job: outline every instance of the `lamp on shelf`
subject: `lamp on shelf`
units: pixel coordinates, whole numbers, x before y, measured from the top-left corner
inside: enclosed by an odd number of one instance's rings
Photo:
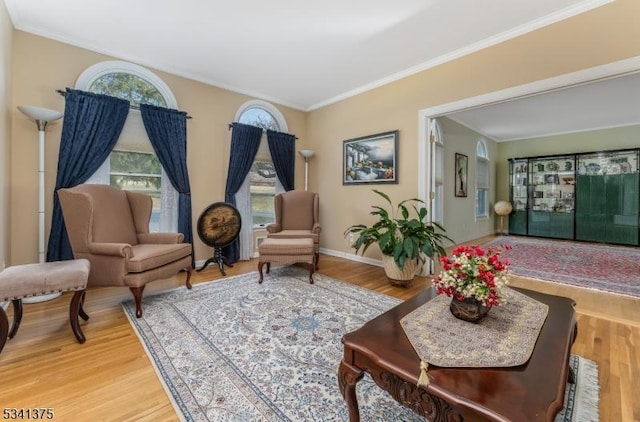
[[[301,150],[297,152],[304,158],[305,162],[305,179],[304,188],[306,192],[308,189],[308,163],[310,158],[314,156],[314,151],[310,150]]]
[[[53,110],[45,108],[33,106],[17,106],[18,110],[34,120],[38,128],[39,150],[39,163],[38,167],[39,185],[38,216],[39,216],[38,235],[38,247],[39,263],[45,262],[45,165],[45,130],[48,123],[54,121],[58,120],[63,117],[63,113]],[[45,301],[60,296],[60,293],[40,296],[23,300],[26,303],[31,303]]]

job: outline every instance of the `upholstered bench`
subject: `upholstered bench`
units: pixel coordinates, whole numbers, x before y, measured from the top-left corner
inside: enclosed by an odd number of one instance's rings
[[[259,254],[259,261],[258,268],[260,276],[259,283],[263,283],[263,274],[262,269],[264,264],[267,263],[267,274],[269,273],[271,262],[283,264],[306,263],[309,269],[309,282],[313,285],[313,275],[316,263],[314,241],[310,238],[301,238],[283,239],[267,238],[258,246]]]
[[[0,353],[3,348],[7,339],[16,336],[22,317],[22,299],[24,298],[60,292],[74,291],[69,310],[70,324],[77,341],[81,344],[85,342],[85,338],[81,330],[78,318],[82,317],[86,322],[89,317],[82,308],[90,267],[89,261],[84,259],[11,266],[0,272],[0,302],[12,301],[13,309],[13,323],[10,330],[7,316],[4,308],[0,305]]]

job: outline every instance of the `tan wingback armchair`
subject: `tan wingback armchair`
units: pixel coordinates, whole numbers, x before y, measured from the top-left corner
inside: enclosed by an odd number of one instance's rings
[[[321,228],[319,221],[319,194],[311,192],[294,190],[275,195],[275,223],[267,226],[268,238],[284,239],[301,238],[312,238],[314,242],[316,269],[318,268],[319,252],[319,244]]]
[[[91,262],[88,286],[128,286],[133,294],[136,306],[136,315],[139,319],[142,315],[141,299],[146,283],[156,280],[170,277],[182,270],[187,271],[186,282],[187,288],[191,288],[190,278],[192,273],[191,259],[192,247],[190,243],[183,243],[184,237],[182,233],[149,233],[149,224],[152,208],[152,199],[148,195],[126,191],[105,185],[82,184],[72,188],[57,190],[73,253],[76,259],[85,258]]]

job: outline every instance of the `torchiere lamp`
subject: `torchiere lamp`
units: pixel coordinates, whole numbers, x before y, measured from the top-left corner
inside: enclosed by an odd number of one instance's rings
[[[39,141],[39,164],[38,168],[39,182],[39,189],[38,212],[39,217],[38,234],[38,247],[39,263],[45,262],[45,165],[45,130],[48,123],[59,119],[63,117],[63,113],[53,110],[45,108],[33,106],[19,106],[16,108],[35,121],[38,129]],[[46,301],[60,296],[60,293],[38,296],[34,298],[22,299],[26,303],[32,303]]]
[[[308,189],[308,162],[310,158],[314,156],[314,151],[310,150],[301,150],[297,152],[304,158],[305,162],[305,179],[304,188],[306,192]]]

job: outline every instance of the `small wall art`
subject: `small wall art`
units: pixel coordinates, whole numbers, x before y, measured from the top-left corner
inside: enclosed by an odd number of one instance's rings
[[[468,156],[459,153],[455,153],[455,197],[467,197],[467,188],[468,166]]]

